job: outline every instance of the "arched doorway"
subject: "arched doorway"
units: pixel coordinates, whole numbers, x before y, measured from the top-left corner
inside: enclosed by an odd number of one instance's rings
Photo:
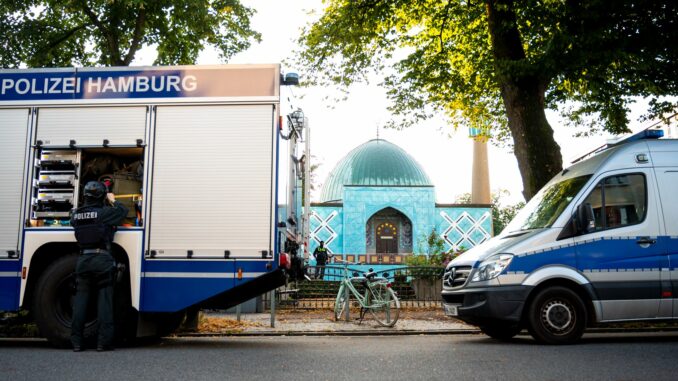
[[[398,253],[398,229],[395,225],[390,222],[383,222],[376,227],[376,232],[375,236],[376,240],[376,252],[386,254]]]
[[[393,208],[389,207],[379,211],[369,218],[366,227],[366,248],[368,254],[387,254],[412,253],[412,225],[410,220],[404,214]]]

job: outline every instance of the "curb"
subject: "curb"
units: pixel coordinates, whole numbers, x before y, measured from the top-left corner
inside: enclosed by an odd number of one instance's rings
[[[320,331],[260,331],[238,332],[221,332],[205,333],[187,332],[174,334],[177,337],[243,337],[308,336],[314,337],[325,336],[405,336],[428,335],[466,335],[481,334],[480,329],[448,329],[446,330],[398,330],[390,331],[356,330]],[[678,332],[678,327],[648,327],[646,328],[593,328],[585,330],[585,334],[616,333],[620,334],[625,333],[646,333],[669,332]],[[523,330],[520,334],[525,335],[530,334]]]
[[[428,335],[456,335],[477,334],[481,331],[477,329],[455,329],[451,330],[408,330],[386,331],[360,330],[324,331],[261,331],[239,332],[225,332],[203,333],[180,333],[174,334],[178,337],[225,337],[229,336],[240,337],[254,336],[252,337],[279,336],[395,336]]]

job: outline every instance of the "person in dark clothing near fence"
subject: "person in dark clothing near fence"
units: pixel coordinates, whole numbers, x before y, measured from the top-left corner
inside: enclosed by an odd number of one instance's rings
[[[327,248],[324,247],[324,241],[320,241],[320,245],[315,249],[313,255],[316,260],[316,268],[315,279],[324,279],[325,267],[327,262],[331,256],[328,253]]]
[[[71,215],[71,223],[81,250],[76,267],[76,293],[73,310],[71,341],[74,351],[78,352],[84,350],[84,327],[88,301],[92,292],[97,294],[97,316],[98,324],[97,351],[113,350],[114,329],[113,294],[116,271],[116,265],[111,253],[111,244],[116,228],[124,219],[128,212],[127,208],[115,199],[113,193],[108,193],[106,188],[101,182],[91,181],[84,186],[84,206],[73,211]],[[105,200],[110,205],[103,205]]]

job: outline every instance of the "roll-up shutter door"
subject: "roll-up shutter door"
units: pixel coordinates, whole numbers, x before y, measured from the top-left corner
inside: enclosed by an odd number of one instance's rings
[[[39,110],[37,133],[37,140],[41,141],[46,146],[68,146],[71,140],[75,140],[76,144],[80,146],[101,146],[104,140],[108,140],[111,146],[126,146],[136,145],[139,138],[143,144],[145,140],[145,132],[147,107],[92,107],[70,108],[43,108]]]
[[[150,249],[156,257],[224,257],[227,251],[231,257],[262,257],[262,251],[270,251],[272,244],[273,212],[274,148],[273,107],[269,105],[244,105],[238,106],[163,106],[157,107],[150,219]]]
[[[0,180],[0,227],[0,258],[8,258],[8,251],[18,251],[18,243],[19,231],[22,221],[21,215],[22,187],[24,183],[25,156],[27,140],[29,114],[27,109],[2,109],[0,113]]]

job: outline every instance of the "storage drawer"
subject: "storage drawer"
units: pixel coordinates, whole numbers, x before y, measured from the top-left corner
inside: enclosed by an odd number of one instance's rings
[[[63,191],[59,191],[52,189],[39,189],[37,198],[36,199],[37,203],[52,202],[67,202],[73,204],[74,194],[73,189]]]
[[[61,150],[57,151],[49,151],[45,150],[41,153],[39,161],[44,162],[69,162],[73,163],[77,162],[77,151],[65,151]]]
[[[75,174],[73,171],[67,172],[57,172],[41,171],[35,183],[36,186],[54,186],[58,185],[63,186],[74,186],[76,178],[75,179]]]
[[[34,212],[33,213],[33,219],[42,218],[66,218],[70,216],[70,211],[36,211]]]

